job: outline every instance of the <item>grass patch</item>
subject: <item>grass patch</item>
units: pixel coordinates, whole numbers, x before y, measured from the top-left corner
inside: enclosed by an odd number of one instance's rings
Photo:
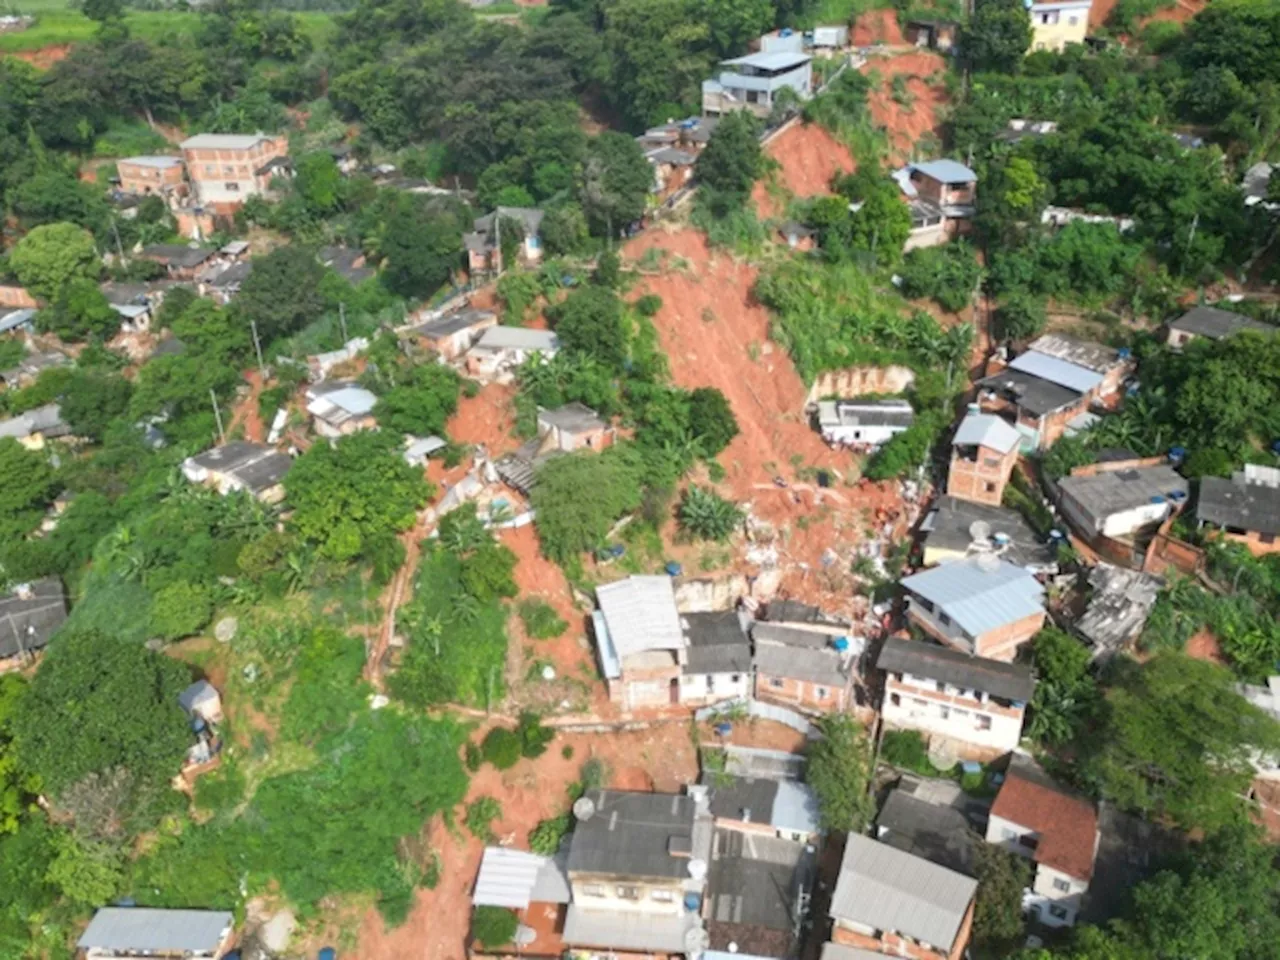
[[[80,43],[90,40],[97,30],[97,24],[78,11],[68,10],[62,0],[22,0],[12,6],[13,12],[37,15],[37,22],[28,30],[0,35],[0,52],[9,53],[38,50],[49,46]],[[194,12],[166,10],[162,11],[133,11],[126,14],[125,22],[134,38],[154,41],[173,35],[193,35],[199,24],[199,16]],[[303,12],[297,14],[302,32],[309,36],[316,47],[320,46],[331,38],[336,30],[332,14],[323,12]]]

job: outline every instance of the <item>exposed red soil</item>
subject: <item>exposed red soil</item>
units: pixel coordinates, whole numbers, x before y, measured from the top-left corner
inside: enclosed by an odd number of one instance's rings
[[[897,159],[909,159],[912,147],[927,133],[939,134],[939,110],[947,101],[942,79],[946,66],[945,60],[938,54],[926,51],[914,51],[889,58],[873,58],[860,68],[864,74],[879,73],[881,85],[869,94],[868,103],[873,122],[888,132],[891,149]],[[892,93],[892,80],[899,75],[907,76],[907,89],[911,97],[911,105],[903,105],[894,100]],[[938,77],[937,84],[931,87],[925,80],[930,77]]]
[[[467,801],[488,795],[500,800],[503,815],[492,825],[498,842],[527,849],[527,833],[541,820],[563,813],[567,808],[567,785],[580,779],[582,763],[593,757],[603,760],[611,772],[609,786],[674,792],[697,778],[697,760],[687,724],[671,723],[640,731],[615,734],[560,734],[538,760],[523,760],[512,770],[503,772],[486,765],[471,779]],[[460,807],[454,811],[458,832],[452,835],[437,817],[430,828],[431,844],[441,857],[441,880],[435,890],[421,890],[407,922],[393,930],[386,930],[377,911],[370,909],[360,925],[358,946],[349,954],[362,960],[464,960],[471,912],[471,892],[484,845],[461,827],[465,811]],[[572,747],[570,759],[561,754],[564,747]],[[482,730],[472,736],[480,740]]]
[[[901,31],[896,13],[893,9],[867,10],[855,20],[851,31],[850,42],[854,47],[863,47],[881,44],[892,46],[904,45],[906,41]]]
[[[1219,642],[1215,635],[1207,629],[1202,629],[1189,638],[1184,652],[1190,657],[1215,663],[1221,665],[1225,665],[1226,661]]]
[[[448,435],[455,443],[464,444],[483,445],[491,457],[513,450],[520,444],[516,436],[513,403],[516,393],[515,387],[511,385],[487,384],[473,397],[461,396],[458,408],[447,424]]]
[[[686,389],[707,385],[723,391],[738,420],[740,433],[719,459],[728,473],[723,485],[739,503],[750,503],[754,517],[774,527],[784,594],[829,602],[842,610],[850,601],[849,591],[838,588],[823,571],[828,550],[846,554],[863,539],[865,528],[894,520],[902,508],[896,486],[861,482],[842,486],[838,473],[830,490],[795,481],[796,466],[844,471],[855,465],[852,453],[832,451],[804,419],[806,388],[787,355],[768,339],[770,313],[751,296],[757,272],[752,266],[710,250],[701,234],[689,229],[672,232],[652,230],[628,244],[623,253],[635,259],[654,247],[686,260],[691,267],[643,279],[634,293],[657,293],[664,302],[654,321],[675,382]],[[785,488],[774,485],[775,476],[789,481]],[[842,573],[848,566],[841,561],[830,568]]]
[[[256,443],[265,442],[266,429],[261,417],[259,407],[259,400],[263,387],[262,377],[260,371],[253,370],[244,372],[243,378],[250,386],[249,392],[233,409],[231,421],[227,427],[228,434],[238,426],[243,425],[246,440]]]
[[[48,69],[68,56],[72,48],[71,44],[53,44],[33,50],[14,51],[0,55],[11,57],[25,61],[42,70]]]
[[[852,172],[855,168],[854,160],[848,148],[837,140],[824,128],[815,124],[796,124],[769,142],[764,152],[778,163],[777,183],[797,198],[829,193],[831,181],[835,175]],[[753,190],[753,199],[761,217],[779,216],[782,212],[762,181]]]
[[[1185,23],[1207,6],[1208,0],[1178,0],[1171,7],[1160,10],[1151,16],[1138,21],[1138,29],[1156,21],[1171,21]],[[1091,30],[1105,26],[1119,0],[1095,0],[1090,8],[1089,23]]]

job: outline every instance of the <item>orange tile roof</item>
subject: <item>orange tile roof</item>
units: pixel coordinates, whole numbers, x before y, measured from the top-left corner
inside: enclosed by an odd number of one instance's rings
[[[1080,880],[1088,881],[1092,877],[1098,828],[1096,811],[1092,803],[1052,784],[1048,777],[1035,768],[1029,770],[1014,761],[991,809],[991,814],[1036,832],[1040,839],[1034,855],[1035,861]]]

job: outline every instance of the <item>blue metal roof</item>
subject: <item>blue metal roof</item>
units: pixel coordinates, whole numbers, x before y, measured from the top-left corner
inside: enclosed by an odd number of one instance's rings
[[[793,781],[784,780],[778,783],[771,815],[771,826],[781,830],[809,833],[818,833],[820,829],[820,817],[817,799],[811,788],[804,784]]]
[[[1032,375],[1083,394],[1087,393],[1102,382],[1103,375],[1091,369],[1051,356],[1033,351],[1029,351],[1018,356],[1008,365],[1012,369]]]
[[[973,182],[978,179],[975,172],[963,164],[951,159],[939,159],[920,163],[912,164],[912,168],[934,179],[944,183],[952,183]]]
[[[988,569],[983,569],[980,558],[975,557],[945,564],[901,580],[903,588],[935,604],[971,636],[976,636],[1043,611],[1044,588],[1027,569],[999,560]]]

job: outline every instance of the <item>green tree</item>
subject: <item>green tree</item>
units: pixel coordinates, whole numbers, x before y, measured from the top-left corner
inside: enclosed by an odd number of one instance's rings
[[[472,922],[472,936],[484,948],[494,948],[503,946],[512,942],[519,924],[515,913],[508,909],[491,906],[477,906],[474,911]]]
[[[576,290],[551,312],[555,330],[564,351],[591,357],[614,370],[621,370],[627,355],[627,332],[622,302],[612,290],[592,283]]]
[[[1167,817],[1185,828],[1212,832],[1239,820],[1246,810],[1240,801],[1254,775],[1252,760],[1257,753],[1271,754],[1280,749],[1280,724],[1238,695],[1232,675],[1223,667],[1168,651],[1131,670],[1106,694],[1107,718],[1085,765],[1089,776],[1097,782],[1103,796],[1126,808],[1150,816]]]
[[[319,545],[321,553],[335,559],[352,560],[381,538],[409,529],[417,511],[431,495],[431,486],[403,460],[392,434],[362,432],[339,439],[335,445],[316,444],[297,460],[285,478],[286,497],[294,511],[291,523],[303,537]]]
[[[1020,0],[980,0],[972,17],[962,32],[960,43],[965,59],[973,69],[998,73],[1016,73],[1031,42],[1032,32],[1029,13]]]
[[[165,587],[156,594],[151,611],[151,629],[163,639],[174,640],[193,635],[209,623],[213,613],[213,601],[208,588],[202,585],[179,580]]]
[[[119,890],[123,876],[123,856],[118,850],[106,843],[85,838],[72,831],[63,831],[56,835],[55,844],[57,854],[49,866],[46,876],[47,880],[61,891],[66,898],[80,907],[95,907],[111,901]]]
[[[13,730],[20,761],[42,778],[47,793],[57,800],[70,785],[88,776],[123,767],[138,782],[156,790],[166,789],[168,780],[176,773],[190,741],[187,720],[176,698],[191,680],[185,665],[138,645],[95,631],[61,633],[51,644],[14,721]]]
[[[398,204],[383,229],[379,251],[386,260],[382,278],[389,289],[403,297],[427,297],[434,293],[450,279],[452,272],[460,266],[462,251],[462,229],[456,217],[450,214],[432,214],[418,197],[404,197]]]
[[[978,887],[974,908],[973,935],[975,944],[1003,956],[1023,939],[1024,928],[1022,909],[1023,892],[1031,884],[1031,871],[1027,861],[996,846],[979,841],[974,844],[977,859],[976,872]]]
[[[94,281],[82,278],[73,278],[63,286],[54,300],[52,307],[41,310],[37,317],[37,325],[42,331],[52,333],[69,343],[93,338],[99,340],[109,339],[119,330],[122,318],[111,306]]]
[[[634,466],[622,457],[616,447],[599,454],[581,452],[551,459],[539,468],[531,498],[538,517],[538,529],[543,551],[553,560],[563,563],[578,554],[600,546],[612,525],[623,515],[639,507],[641,502],[641,486]]]
[[[54,470],[41,452],[25,449],[15,438],[0,438],[0,539],[21,537],[32,530],[39,522],[58,487]]]
[[[518,762],[522,755],[520,738],[517,734],[503,727],[494,727],[483,739],[481,749],[485,760],[500,770],[510,769]]]
[[[622,133],[606,131],[589,141],[583,166],[581,198],[583,210],[594,232],[603,234],[611,240],[615,238],[618,229],[640,219],[644,212],[649,189],[653,182],[653,170],[635,139]]]
[[[870,748],[864,732],[856,720],[846,714],[832,714],[820,718],[816,723],[822,738],[810,743],[804,777],[818,799],[821,825],[827,830],[843,832],[861,832],[874,813],[874,802],[869,793],[870,773]]]
[[[895,184],[886,177],[867,182],[860,194],[861,207],[850,215],[850,249],[872,252],[879,263],[894,264],[901,258],[903,247],[911,231],[911,215]]]
[[[728,57],[740,55],[748,49],[748,44],[770,28],[774,21],[774,4],[769,0],[700,0],[699,16],[706,23],[711,43],[719,56]]]
[[[254,260],[252,271],[242,284],[235,302],[235,309],[246,318],[244,325],[250,320],[256,322],[258,334],[264,346],[277,338],[290,335],[320,317],[325,307],[320,285],[326,271],[310,249],[287,243]]]
[[[337,211],[342,201],[343,179],[335,161],[328,151],[321,150],[305,154],[297,160],[293,189],[303,201],[310,212],[317,217],[326,217]]]
[[[74,435],[101,442],[109,425],[128,410],[133,390],[132,382],[121,376],[93,371],[78,371],[63,392],[60,402],[62,415],[71,428]]]
[[[398,385],[379,398],[374,414],[381,427],[401,433],[423,436],[430,435],[443,435],[447,420],[456,410],[461,384],[458,374],[449,366],[428,363],[414,367],[409,382]]]
[[[13,724],[28,682],[19,674],[0,675],[0,837],[17,832],[23,814],[33,806],[40,789],[39,779],[33,773],[22,768],[13,741]]]
[[[1076,639],[1060,630],[1051,627],[1043,630],[1034,637],[1032,646],[1037,682],[1031,705],[1031,719],[1027,729],[1027,736],[1047,744],[1057,746],[1073,740],[1096,708],[1098,700],[1098,687],[1088,672],[1091,656],[1089,649]]]
[[[712,459],[722,452],[739,433],[737,420],[724,394],[716,388],[698,387],[689,394],[689,420],[700,454],[707,459]]]
[[[55,223],[34,228],[15,245],[8,258],[9,267],[25,287],[36,296],[52,302],[61,290],[73,279],[95,280],[101,267],[92,236],[89,232],[71,223]]]
[[[722,118],[696,162],[695,174],[700,186],[711,193],[710,209],[715,216],[722,216],[745,203],[755,182],[763,174],[765,161],[759,142],[759,128],[757,120],[745,111],[735,111]]]
[[[728,539],[739,526],[743,517],[742,510],[734,503],[721,497],[711,488],[692,486],[686,490],[678,509],[677,514],[681,529],[694,538],[719,542]]]
[[[1005,297],[996,308],[996,326],[999,338],[1022,341],[1032,339],[1042,332],[1047,321],[1047,317],[1044,300],[1029,293],[1015,292]]]
[[[583,250],[589,240],[589,231],[586,218],[581,207],[575,204],[561,204],[546,210],[540,228],[540,234],[547,253],[552,256],[560,256],[574,254]]]
[[[963,241],[940,246],[915,249],[906,254],[900,271],[903,293],[909,297],[930,297],[946,310],[957,313],[969,305],[983,272],[971,247]]]

